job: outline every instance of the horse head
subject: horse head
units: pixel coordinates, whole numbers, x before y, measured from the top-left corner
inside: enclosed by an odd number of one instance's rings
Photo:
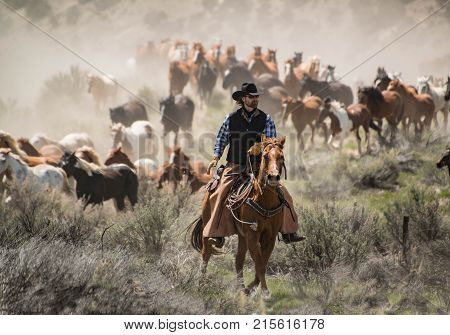
[[[113,124],[115,125],[110,126],[112,139],[113,142],[112,147],[114,148],[118,147],[121,142],[123,142],[124,136],[125,127],[120,123]]]
[[[294,52],[294,57],[293,59],[294,63],[294,67],[295,67],[301,64],[303,59],[303,52]]]
[[[258,178],[259,184],[268,185],[272,187],[277,187],[281,178],[282,171],[285,166],[283,151],[283,147],[286,139],[284,136],[280,138],[268,138],[263,134],[261,137],[261,142],[252,151],[252,147],[250,150],[254,153],[258,153],[258,150],[261,155],[261,163]]]

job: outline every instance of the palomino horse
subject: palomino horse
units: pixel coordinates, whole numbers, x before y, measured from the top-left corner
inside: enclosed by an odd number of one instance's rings
[[[301,146],[301,150],[305,150],[305,145],[302,134],[307,125],[311,130],[311,143],[314,143],[314,138],[316,123],[319,119],[321,113],[321,109],[323,105],[322,100],[316,96],[312,96],[303,100],[301,99],[294,99],[290,97],[283,99],[283,105],[282,124],[284,124],[290,114],[295,128],[297,131],[297,138]],[[326,126],[323,122],[322,126]]]
[[[108,104],[114,105],[116,100],[117,92],[117,85],[112,76],[108,76],[104,75],[100,76],[89,74],[88,77],[88,93],[92,95],[95,102],[96,110],[99,111],[106,108]]]
[[[90,204],[102,204],[105,200],[113,199],[117,210],[125,210],[125,205],[124,201],[126,196],[130,202],[132,207],[136,204],[137,200],[138,181],[137,176],[134,171],[124,164],[118,164],[109,166],[102,168],[87,162],[70,153],[65,153],[62,158],[60,165],[68,176],[73,176],[76,181],[76,190],[77,198],[82,200],[85,208]]]
[[[291,97],[297,97],[300,87],[299,79],[297,77],[294,72],[294,60],[292,59],[288,59],[285,63],[285,72],[284,85],[288,93]]]
[[[358,102],[367,106],[372,118],[380,121],[385,117],[391,129],[391,137],[390,142],[393,143],[397,129],[398,124],[401,119],[403,111],[403,102],[401,97],[398,93],[390,91],[379,91],[376,87],[369,86],[369,87],[358,88]]]
[[[174,95],[178,94],[182,94],[182,93],[190,78],[191,69],[188,63],[181,61],[172,61],[169,66],[169,92]]]
[[[440,160],[436,164],[437,168],[441,169],[442,168],[445,166],[447,166],[449,174],[450,177],[450,146],[447,146],[445,151]]]
[[[434,116],[434,112],[435,108],[433,100],[431,96],[427,94],[417,94],[397,79],[392,81],[391,81],[388,87],[388,91],[395,91],[402,97],[403,103],[403,107],[402,124],[407,135],[411,123],[414,123],[416,136],[420,136],[424,127],[429,128],[431,125],[432,120]]]
[[[319,79],[320,65],[320,60],[318,56],[312,56],[307,62],[301,63],[299,67],[303,72],[304,74],[308,76],[314,80],[318,80]]]
[[[2,148],[0,151],[0,176],[6,175],[7,179],[15,182],[16,184],[21,185],[26,179],[37,182],[40,186],[44,186],[48,188],[63,191],[69,194],[71,193],[70,187],[68,183],[66,174],[59,168],[45,164],[40,164],[31,168],[16,154],[12,153],[11,149],[6,149]]]
[[[58,146],[61,150],[66,151],[74,151],[79,148],[85,145],[92,147],[94,147],[93,141],[90,138],[86,133],[71,133],[67,135],[62,139],[58,141],[50,139],[47,135],[40,133],[33,135],[30,139],[30,143],[39,151],[43,146],[52,144]]]
[[[430,76],[426,77],[419,77],[417,80],[418,84],[417,85],[417,90],[419,94],[428,94],[432,97],[435,107],[434,116],[435,114],[435,124],[437,128],[438,126],[437,113],[440,111],[444,114],[444,129],[447,129],[449,109],[450,105],[448,101],[445,100],[445,95],[446,91],[444,87],[437,87],[432,84],[432,81]]]
[[[282,210],[286,201],[279,187],[279,182],[284,164],[283,148],[285,141],[285,137],[279,138],[266,138],[263,134],[262,142],[255,144],[249,151],[249,155],[262,155],[260,168],[256,178],[252,176],[248,190],[248,196],[234,203],[229,203],[231,211],[236,218],[236,225],[238,233],[238,248],[236,256],[236,269],[238,283],[244,288],[244,292],[248,294],[260,284],[263,293],[266,297],[269,293],[265,277],[267,265],[275,244],[276,238],[283,222]],[[207,237],[203,237],[203,221],[201,217],[194,222],[195,226],[191,234],[191,244],[197,251],[201,252],[203,260],[202,271],[205,272],[210,256],[218,252],[211,244]],[[243,277],[243,268],[247,250],[249,251],[255,265],[255,278],[245,289]]]
[[[300,89],[298,93],[299,97],[304,97],[309,91],[312,95],[316,95],[322,99],[329,97],[333,99],[343,103],[347,106],[353,103],[353,95],[352,91],[350,87],[342,83],[338,82],[331,82],[321,81],[315,80],[310,77],[306,75],[300,82]]]

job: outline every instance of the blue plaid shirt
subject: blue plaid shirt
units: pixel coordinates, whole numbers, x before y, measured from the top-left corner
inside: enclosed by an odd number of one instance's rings
[[[229,143],[229,137],[230,115],[232,114],[228,114],[225,118],[223,123],[216,138],[216,142],[214,148],[214,156],[220,158],[222,155],[225,148]],[[264,133],[266,137],[276,137],[276,129],[274,121],[271,116],[267,114],[266,122],[265,126]],[[251,114],[250,122],[253,118],[254,113]]]

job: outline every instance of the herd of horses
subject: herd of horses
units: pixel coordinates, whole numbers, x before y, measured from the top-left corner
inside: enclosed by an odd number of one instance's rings
[[[290,116],[302,150],[306,147],[302,134],[308,126],[311,130],[311,143],[317,129],[322,130],[327,145],[331,147],[334,139],[340,137],[339,148],[342,148],[344,138],[354,131],[358,145],[358,151],[362,155],[360,129],[364,130],[367,143],[367,152],[371,152],[370,129],[376,131],[380,145],[394,144],[401,125],[404,137],[418,139],[433,126],[447,129],[450,94],[450,76],[446,83],[437,84],[431,77],[419,77],[417,86],[405,84],[398,74],[388,73],[380,67],[372,84],[358,88],[355,101],[352,89],[340,81],[333,65],[321,66],[319,58],[314,56],[304,63],[302,53],[295,52],[293,57],[284,62],[284,78],[280,79],[276,51],[270,48],[265,54],[258,45],[245,60],[237,60],[235,46],[229,46],[223,53],[221,43],[216,43],[208,50],[199,42],[193,43],[191,48],[186,41],[163,41],[159,44],[149,43],[139,47],[133,62],[142,71],[158,57],[168,60],[169,95],[161,100],[159,107],[164,138],[170,131],[175,133],[174,145],[170,149],[169,159],[158,167],[155,161],[156,150],[154,125],[149,122],[146,106],[141,101],[130,101],[115,107],[117,86],[113,80],[96,76],[88,76],[89,93],[93,96],[97,109],[110,111],[111,149],[103,161],[87,133],[71,133],[59,140],[52,139],[40,132],[29,138],[15,138],[6,132],[0,130],[0,181],[1,201],[7,201],[11,195],[8,188],[13,183],[21,184],[30,179],[44,189],[54,189],[81,200],[84,206],[101,204],[112,198],[117,211],[126,210],[126,198],[132,208],[138,201],[138,187],[140,183],[149,183],[160,189],[168,182],[175,190],[181,182],[189,183],[192,192],[197,192],[211,180],[203,162],[191,160],[178,145],[178,134],[180,130],[191,132],[195,107],[191,98],[183,94],[185,87],[190,84],[203,104],[208,102],[220,78],[224,90],[233,90],[240,87],[243,82],[254,82],[266,92],[260,98],[260,108],[273,116],[279,125],[284,126]],[[272,252],[281,221],[279,217],[261,219],[247,204],[239,208],[239,217],[243,222],[256,221],[260,223],[256,230],[242,223],[239,228],[238,253],[236,259],[238,281],[243,285],[242,270],[247,249],[255,262],[256,278],[244,289],[247,294],[260,284],[264,293],[268,293],[265,275],[268,260]],[[279,174],[283,167],[285,138],[264,139],[252,147],[248,155],[263,155],[260,168],[253,177],[249,197],[262,208],[276,207],[279,201],[275,186],[264,183],[268,175]],[[205,252],[200,227],[193,227],[192,244],[199,251]],[[448,148],[436,167],[448,166],[450,175],[450,148]],[[438,122],[438,112],[443,114],[443,125]],[[383,121],[389,125],[383,133]],[[412,125],[415,130],[412,138],[410,133]]]

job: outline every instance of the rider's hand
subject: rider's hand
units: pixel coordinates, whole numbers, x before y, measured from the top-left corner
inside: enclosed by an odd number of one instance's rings
[[[207,174],[211,174],[210,173],[211,168],[216,167],[220,158],[218,157],[214,157],[212,161],[209,164],[207,170]]]

